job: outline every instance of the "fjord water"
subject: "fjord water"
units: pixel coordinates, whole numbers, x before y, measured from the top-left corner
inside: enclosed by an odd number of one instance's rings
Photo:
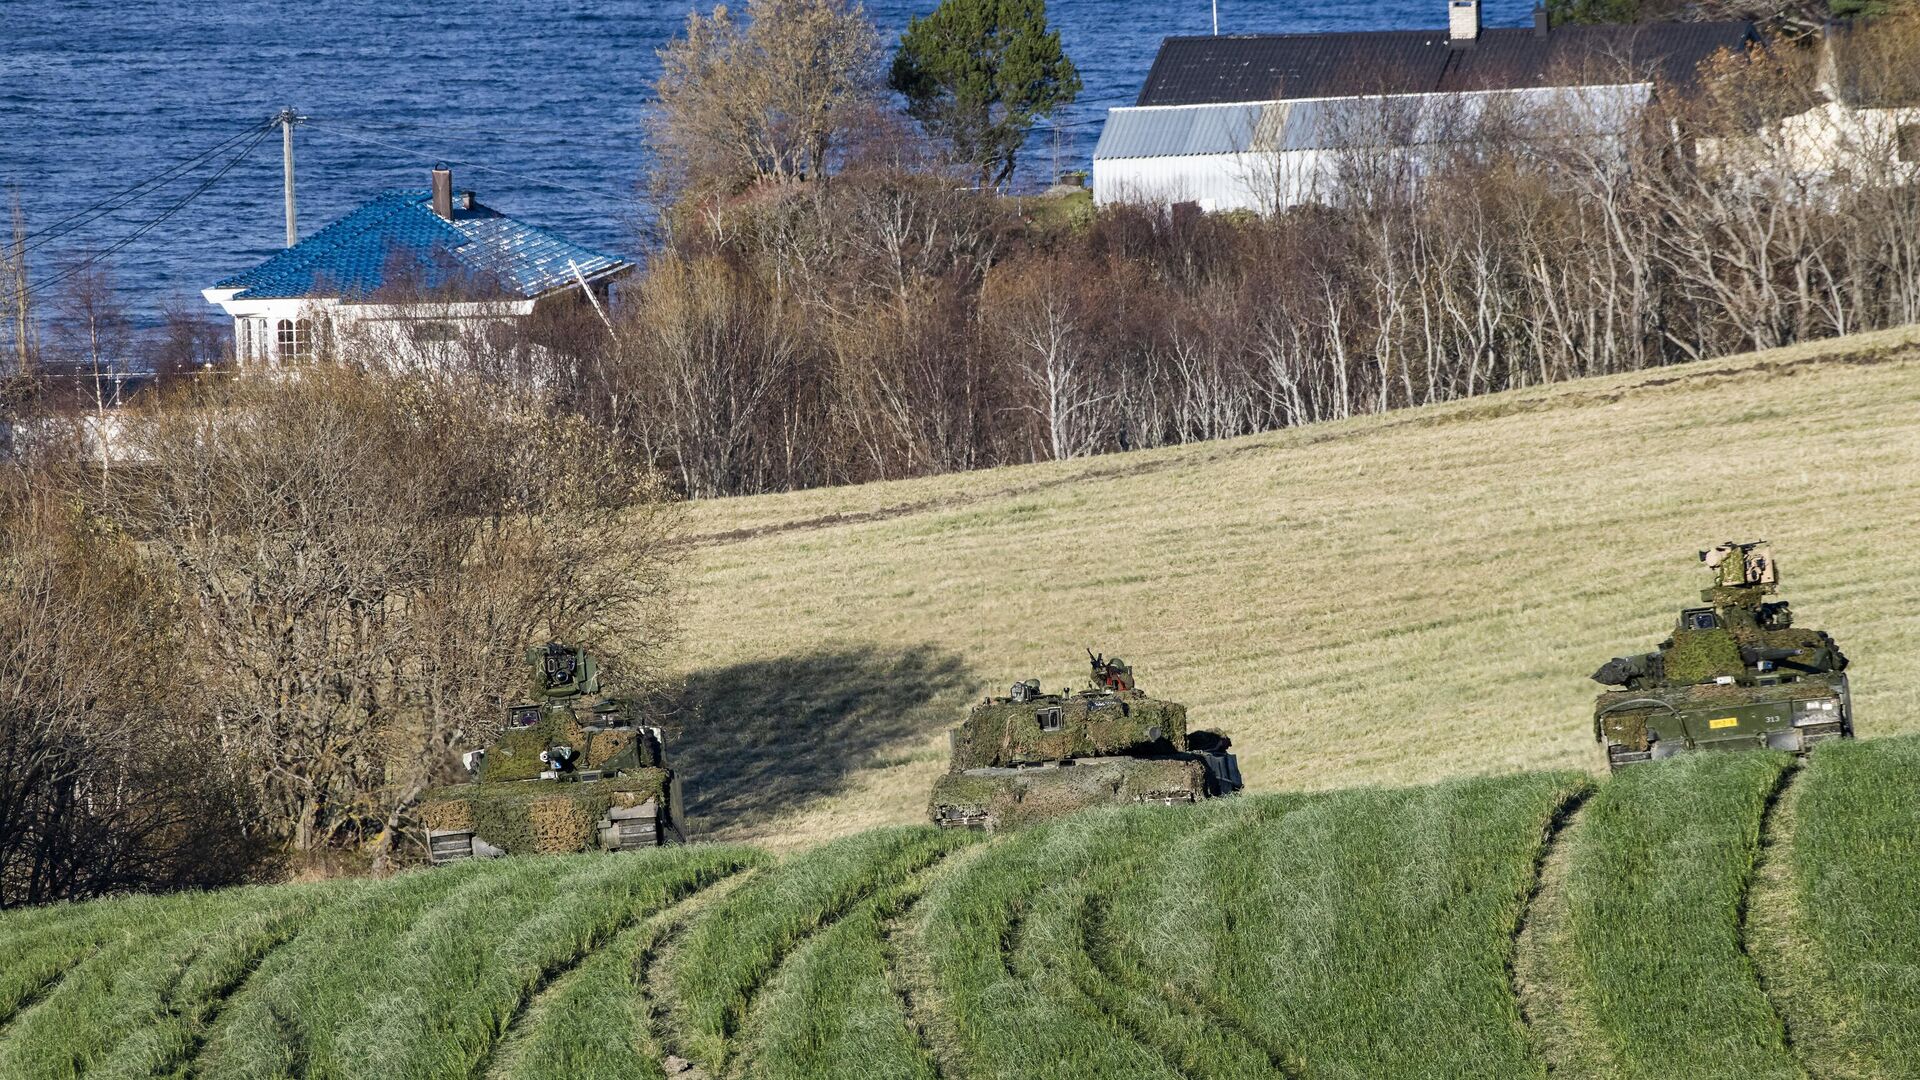
[[[631,253],[646,210],[634,196],[648,154],[639,130],[660,48],[678,31],[693,4],[683,0],[494,0],[468,5],[404,4],[386,0],[201,0],[0,0],[0,188],[18,188],[32,233],[160,173],[287,105],[314,119],[296,132],[299,217],[304,235],[388,186],[425,186],[427,168],[438,159],[454,162],[456,186],[475,189],[483,202],[604,250]],[[197,290],[266,256],[283,243],[279,137],[273,134],[204,194],[114,256],[111,266],[123,295],[145,321],[169,298],[198,304]],[[1048,9],[1086,83],[1079,101],[1060,118],[1060,169],[1086,168],[1107,107],[1132,103],[1162,37],[1211,31],[1210,0],[1052,0]],[[1219,0],[1222,33],[1438,27],[1446,23],[1443,0]],[[224,154],[153,196],[29,252],[37,280],[128,235],[214,172]],[[938,0],[871,0],[865,5],[891,46],[911,16],[933,10]],[[1036,131],[1023,161],[1021,186],[1043,185],[1054,174],[1055,135]],[[1528,19],[1529,0],[1488,0],[1487,25],[1519,25]]]

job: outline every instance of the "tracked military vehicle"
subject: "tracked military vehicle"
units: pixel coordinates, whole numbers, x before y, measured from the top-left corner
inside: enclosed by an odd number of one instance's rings
[[[1700,554],[1715,583],[1702,593],[1703,605],[1682,609],[1674,632],[1655,652],[1615,658],[1594,673],[1593,680],[1615,688],[1598,695],[1593,725],[1597,740],[1605,746],[1611,768],[1665,758],[1686,750],[1771,748],[1802,753],[1824,740],[1853,736],[1853,720],[1845,657],[1826,632],[1794,628],[1788,602],[1765,599],[1778,591],[1779,571],[1765,542],[1728,542]]]
[[[527,651],[530,699],[510,705],[500,734],[484,748],[464,755],[469,781],[428,792],[418,814],[426,829],[431,860],[436,864],[510,854],[554,854],[598,849],[620,851],[685,841],[679,780],[667,766],[661,729],[637,724],[632,702],[600,696],[598,665],[585,651],[555,643]]]
[[[992,830],[1017,825],[1097,805],[1135,803],[1186,804],[1239,791],[1243,784],[1229,738],[1210,732],[1187,730],[1185,706],[1149,697],[1135,686],[1132,668],[1119,659],[1090,654],[1093,685],[1079,692],[1042,693],[1038,679],[1014,683],[1005,697],[989,697],[972,707],[965,721],[951,731],[952,757],[950,772],[934,785],[929,812],[936,825]]]

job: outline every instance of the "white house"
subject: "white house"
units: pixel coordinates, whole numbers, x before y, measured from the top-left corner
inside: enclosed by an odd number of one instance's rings
[[[1886,56],[1895,46],[1865,38],[1870,28],[1838,23],[1827,27],[1821,43],[1816,94],[1824,99],[1801,112],[1779,118],[1744,137],[1700,140],[1701,158],[1746,171],[1756,185],[1778,190],[1785,183],[1814,196],[1843,199],[1845,191],[1863,186],[1894,187],[1920,183],[1920,76],[1913,75],[1912,56]],[[1903,72],[1878,70],[1890,59],[1908,66]]]
[[[605,306],[610,282],[632,271],[632,262],[591,250],[480,204],[471,191],[454,194],[450,170],[434,169],[430,189],[391,189],[254,267],[203,290],[203,296],[234,319],[235,355],[240,364],[273,364],[315,357],[354,334],[384,346],[398,363],[428,361],[439,344],[488,333],[489,329],[530,316],[540,305],[586,301]]]
[[[1431,30],[1165,38],[1135,105],[1111,109],[1094,154],[1093,187],[1096,203],[1136,200],[1197,202],[1203,209],[1272,211],[1324,198],[1356,152],[1382,152],[1407,168],[1421,168],[1423,149],[1468,137],[1487,120],[1521,126],[1551,118],[1554,135],[1615,140],[1633,123],[1660,84],[1684,87],[1697,82],[1699,64],[1722,50],[1740,51],[1758,38],[1750,23],[1730,22],[1551,27],[1544,10],[1536,10],[1532,28],[1482,28],[1478,0],[1449,0],[1447,29]]]

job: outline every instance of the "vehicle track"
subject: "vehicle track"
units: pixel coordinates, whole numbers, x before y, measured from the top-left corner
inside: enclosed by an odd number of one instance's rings
[[[987,845],[981,844],[933,853],[932,860],[921,865],[899,884],[869,890],[863,898],[801,936],[776,961],[755,988],[736,1033],[741,1050],[730,1054],[726,1076],[731,1080],[739,1080],[750,1066],[764,998],[761,991],[775,984],[789,959],[801,952],[810,942],[870,906],[878,932],[877,940],[887,964],[881,975],[901,1008],[903,1027],[909,1032],[937,1076],[950,1076],[951,1062],[943,1066],[940,1051],[922,1027],[908,987],[895,969],[897,955],[891,943],[891,929],[909,917],[936,877],[945,872],[957,854],[983,849]]]
[[[1212,1008],[1203,1000],[1170,983],[1158,984],[1122,970],[1101,942],[1108,942],[1106,903],[1089,893],[1075,914],[1079,923],[1079,942],[1095,977],[1103,979],[1120,993],[1151,997],[1166,1009],[1194,1021],[1201,1029],[1219,1033],[1245,1055],[1263,1062],[1271,1074],[1289,1080],[1296,1080],[1299,1071],[1289,1067],[1280,1051],[1230,1012]],[[1116,1001],[1116,1012],[1141,1041],[1161,1042],[1126,1019],[1131,1011],[1124,1001]],[[1177,1047],[1160,1047],[1163,1053],[1177,1053]],[[1091,997],[1104,997],[1099,988],[1092,988]]]
[[[57,989],[68,973],[88,961],[101,947],[96,943],[77,954],[70,962],[51,972],[35,987],[16,1001],[12,1009],[0,1016],[0,1038],[4,1038],[13,1022],[37,1005]]]
[[[307,911],[288,919],[285,931],[270,938],[261,949],[251,956],[231,980],[217,987],[205,1002],[207,1008],[198,1021],[189,1024],[187,1037],[177,1052],[171,1059],[155,1069],[156,1074],[164,1073],[193,1079],[200,1075],[199,1060],[213,1029],[217,1026],[228,1003],[247,983],[272,953],[298,936],[314,912]]]
[[[1124,1004],[1102,995],[1100,986],[1088,986],[1086,970],[1070,970],[1068,978],[1073,990],[1066,1003],[1096,1028],[1106,1028],[1124,1037],[1150,1055],[1159,1058],[1170,1073],[1184,1080],[1204,1080],[1193,1076],[1179,1054],[1143,1030]],[[1041,912],[1062,913],[1077,933],[1083,930],[1082,909],[1089,900],[1090,890],[1136,860],[1126,860],[1103,868],[1090,879],[1068,878],[1045,888],[1034,900],[1032,907]],[[1054,966],[1028,950],[1021,950],[1019,935],[1003,936],[1002,963],[1011,978],[1031,988],[1036,981],[1034,967]],[[1022,911],[1017,925],[1024,927],[1026,920]],[[1013,951],[1004,951],[1009,944]]]
[[[543,969],[523,993],[500,1028],[500,1034],[490,1042],[485,1052],[474,1064],[468,1075],[474,1078],[498,1076],[509,1058],[501,1054],[503,1048],[523,1037],[528,1017],[537,1014],[536,1005],[570,976],[595,952],[651,919],[710,889],[744,871],[734,870],[715,874],[712,878],[695,877],[679,882],[661,907],[650,910],[637,908],[616,924],[589,938],[575,952]]]
[[[1752,905],[1756,890],[1763,890],[1776,872],[1784,877],[1787,867],[1780,861],[1780,808],[1805,766],[1803,758],[1796,756],[1781,771],[1767,797],[1757,828],[1755,857],[1742,884],[1737,911],[1737,944],[1762,997],[1767,1003],[1783,1046],[1798,1066],[1803,1077],[1808,1074],[1805,1055],[1796,1043],[1794,1028],[1783,1009],[1778,987],[1769,983],[1766,965],[1756,959]],[[1781,910],[1774,908],[1766,916],[1780,916]]]
[[[957,850],[926,870],[921,886],[893,916],[881,922],[881,947],[887,963],[886,980],[900,1003],[907,1028],[926,1053],[938,1080],[956,1080],[966,1074],[959,1064],[958,1039],[933,1004],[936,994],[931,963],[925,950],[917,917],[923,901],[938,879],[961,873],[991,849],[991,843],[981,842]]]
[[[1551,958],[1546,955],[1563,915],[1565,874],[1568,866],[1568,834],[1581,810],[1597,788],[1587,783],[1569,793],[1551,812],[1533,862],[1531,883],[1511,932],[1511,942],[1505,966],[1518,1017],[1532,1049],[1551,1074],[1563,1068],[1571,1058],[1558,1044],[1571,1037],[1568,1011],[1572,1006],[1563,987],[1557,997],[1550,985],[1555,981]]]
[[[1796,777],[1765,821],[1742,934],[1762,988],[1784,1022],[1790,1045],[1808,1074],[1827,1080],[1860,1080],[1877,1075],[1873,1070],[1874,1051],[1860,1045],[1851,1030],[1858,1021],[1844,1003],[1849,999],[1808,933],[1808,916],[1795,874],[1800,800],[1807,788],[1804,778]],[[1816,766],[1810,761],[1802,771],[1810,771]]]
[[[744,1057],[733,1047],[747,1027],[748,1021],[759,1005],[762,993],[792,956],[810,940],[834,926],[889,887],[883,884],[870,884],[841,903],[825,911],[818,921],[774,953],[769,964],[750,984],[742,988],[740,1007],[728,1013],[722,1036],[727,1045],[725,1063],[701,1063],[720,1075],[737,1076]],[[906,868],[906,881],[940,862],[949,852],[935,850],[927,853],[925,860]]]
[[[642,1034],[658,1058],[663,1059],[681,1050],[674,1037],[670,1017],[669,997],[658,990],[657,964],[665,953],[705,907],[720,902],[758,875],[759,867],[748,867],[688,896],[645,921],[638,930],[647,937],[636,956],[634,967],[644,1025]]]

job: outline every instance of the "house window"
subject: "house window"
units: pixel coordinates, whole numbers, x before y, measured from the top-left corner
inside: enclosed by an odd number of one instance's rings
[[[280,319],[277,324],[277,357],[282,360],[308,359],[312,356],[311,321],[303,319],[298,320]]]
[[[1053,732],[1061,730],[1062,724],[1062,710],[1056,707],[1041,710],[1037,713],[1040,730],[1044,732]]]
[[[1894,153],[1902,161],[1920,161],[1920,124],[1901,124],[1893,133]]]

